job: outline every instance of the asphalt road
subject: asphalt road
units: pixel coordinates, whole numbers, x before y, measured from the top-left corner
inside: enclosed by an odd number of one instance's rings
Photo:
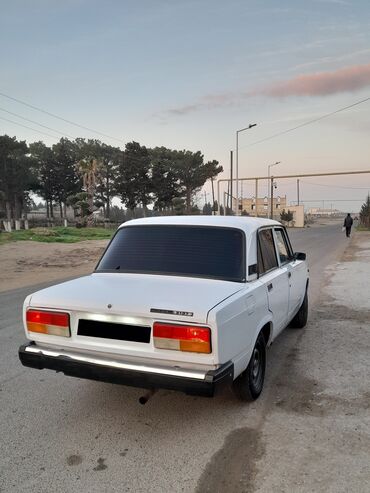
[[[21,307],[26,294],[35,291],[34,287],[0,293],[0,491],[5,492],[105,492],[217,492],[256,491],[262,486],[255,483],[256,472],[260,470],[265,450],[260,440],[270,416],[275,412],[279,378],[287,378],[285,362],[301,343],[302,331],[285,330],[268,352],[267,380],[264,392],[258,401],[248,405],[239,402],[227,388],[213,399],[192,397],[176,392],[160,391],[143,407],[137,402],[142,390],[67,377],[52,372],[27,369],[21,366],[17,354],[18,346],[25,341],[21,320]],[[347,241],[338,224],[292,231],[291,238],[295,251],[307,251],[310,265],[311,283],[311,310],[318,304],[324,268],[343,251]],[[291,418],[289,410],[279,409],[280,419],[286,424]],[[274,471],[268,468],[263,475],[267,482]],[[289,483],[284,491],[299,491]],[[274,444],[273,432],[269,429],[270,441]]]

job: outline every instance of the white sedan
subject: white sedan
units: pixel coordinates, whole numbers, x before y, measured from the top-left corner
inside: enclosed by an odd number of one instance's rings
[[[20,347],[19,354],[22,364],[31,368],[61,371],[66,375],[140,387],[152,390],[160,388],[180,390],[190,394],[212,396],[217,385],[231,381],[237,394],[243,400],[256,399],[262,391],[266,364],[266,348],[287,325],[300,328],[306,325],[308,304],[308,271],[305,254],[293,252],[286,230],[280,223],[271,220],[243,217],[183,216],[139,219],[127,222],[119,227],[92,274],[47,288],[28,296],[24,302],[23,319],[28,343]]]

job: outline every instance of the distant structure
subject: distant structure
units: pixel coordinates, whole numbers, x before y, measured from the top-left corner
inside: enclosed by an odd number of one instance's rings
[[[331,209],[325,208],[316,208],[312,207],[307,210],[307,214],[312,216],[319,217],[335,217],[342,216],[343,212],[337,209],[329,208]]]
[[[253,216],[256,215],[256,209],[258,217],[268,217],[269,213],[271,209],[271,199],[267,197],[259,198],[252,197],[250,198],[242,198],[239,203],[239,208],[241,212],[245,211],[249,215]],[[274,217],[280,215],[281,211],[287,210],[287,201],[286,196],[282,197],[278,196],[273,198],[273,205]]]

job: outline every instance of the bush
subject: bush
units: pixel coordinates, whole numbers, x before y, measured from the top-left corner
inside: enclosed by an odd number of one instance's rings
[[[282,222],[290,223],[293,219],[293,213],[289,210],[286,212],[284,208],[280,215],[280,218]]]

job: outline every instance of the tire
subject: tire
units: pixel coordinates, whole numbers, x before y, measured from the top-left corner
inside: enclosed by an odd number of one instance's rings
[[[262,331],[259,334],[253,350],[252,355],[247,368],[244,372],[237,377],[233,383],[233,388],[236,396],[243,401],[252,401],[257,399],[260,395],[262,391],[264,382],[266,363],[266,344]]]
[[[308,317],[308,293],[306,288],[305,296],[301,306],[299,310],[295,316],[292,320],[290,324],[290,327],[300,329],[305,327],[307,323]]]

